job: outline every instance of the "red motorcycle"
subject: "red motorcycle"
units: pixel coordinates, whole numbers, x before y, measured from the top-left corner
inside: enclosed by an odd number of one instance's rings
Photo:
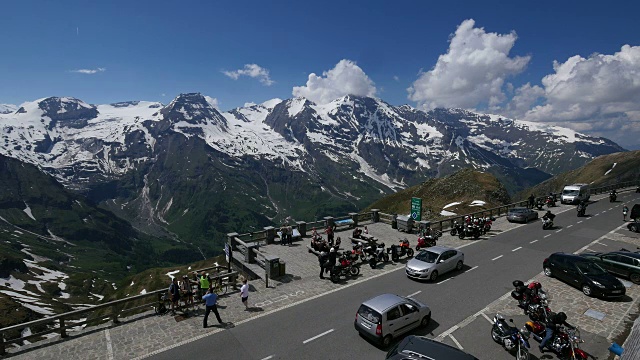
[[[351,253],[347,251],[347,252],[338,258],[340,264],[333,266],[330,270],[330,277],[331,281],[335,283],[339,282],[340,277],[356,276],[360,273],[360,269],[350,258]]]
[[[418,238],[418,242],[416,246],[416,251],[420,251],[421,248],[426,248],[431,247],[436,245],[437,238],[436,238],[432,236],[419,236]]]
[[[355,259],[354,260],[359,258],[362,262],[364,262],[368,261],[369,255],[368,253],[364,251],[364,246],[361,244],[355,244],[354,246],[353,244],[353,249],[351,252],[351,259]]]
[[[585,342],[581,340],[579,328],[569,329],[562,326],[560,330],[556,331],[548,346],[562,358],[564,359],[581,360],[588,360],[588,355],[586,352],[579,348],[579,344]],[[536,341],[541,342],[544,338],[546,334],[546,329],[544,325],[537,321],[530,321],[525,323],[525,328]]]
[[[413,257],[414,253],[414,249],[411,249],[409,241],[406,239],[400,241],[400,245],[392,245],[387,249],[387,253],[390,253],[393,261],[397,262],[401,256]]]

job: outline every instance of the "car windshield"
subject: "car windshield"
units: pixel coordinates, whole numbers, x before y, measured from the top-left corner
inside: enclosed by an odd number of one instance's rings
[[[579,190],[571,190],[565,189],[567,190],[563,190],[562,195],[575,196],[579,195]]]
[[[576,265],[582,274],[587,275],[603,275],[607,273],[607,272],[598,265],[594,263],[590,262],[586,262],[585,261],[581,262],[578,262]]]
[[[358,311],[358,315],[363,318],[375,324],[379,324],[380,323],[381,315],[376,311],[365,305],[361,305]]]
[[[526,209],[513,209],[508,212],[512,214],[524,213]]]
[[[433,252],[424,250],[416,256],[416,259],[429,263],[435,263],[439,255],[440,254]]]

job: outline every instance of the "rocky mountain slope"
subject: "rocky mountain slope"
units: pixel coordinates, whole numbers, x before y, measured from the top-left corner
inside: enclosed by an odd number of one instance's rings
[[[83,192],[94,202],[131,221],[134,226],[151,234],[172,236],[198,246],[206,256],[219,254],[225,234],[231,231],[245,231],[276,223],[289,216],[304,220],[345,213],[365,207],[382,196],[469,167],[496,175],[511,192],[528,187],[560,172],[579,167],[596,156],[624,150],[607,139],[589,137],[564,128],[552,127],[456,109],[438,109],[426,113],[406,105],[397,107],[375,98],[345,96],[325,105],[315,104],[303,98],[279,99],[220,113],[201,94],[182,94],[165,106],[161,103],[137,101],[103,105],[91,105],[75,98],[47,98],[23,104],[14,112],[0,115],[0,153],[36,165],[68,188]]]

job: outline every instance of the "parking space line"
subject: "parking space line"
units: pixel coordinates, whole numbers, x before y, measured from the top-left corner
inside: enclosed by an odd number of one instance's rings
[[[411,294],[406,296],[406,297],[410,298],[420,293],[421,293],[421,291],[417,291]]]
[[[562,231],[562,229],[560,229],[555,232],[558,233]]]
[[[583,222],[582,220],[581,220],[576,223],[579,224]]]
[[[552,235],[550,234],[548,234],[543,237],[546,238]]]
[[[274,355],[269,355],[271,356],[268,356],[260,360],[267,360],[272,359]]]
[[[605,246],[609,246],[601,242],[597,242],[597,244],[607,247]]]
[[[469,272],[478,268],[480,266],[475,266],[470,269],[464,272]]]
[[[499,256],[492,259],[492,261],[494,261],[504,256],[502,255]]]
[[[460,350],[463,350],[463,347],[461,345],[455,338],[452,334],[449,334],[449,336],[451,339],[456,345]]]
[[[593,215],[596,216],[597,216],[601,213],[597,213],[595,214]]]
[[[444,280],[443,280],[437,283],[440,284],[441,284],[446,282],[452,279],[453,278],[448,278]]]
[[[305,344],[318,338],[330,333],[334,331],[334,329],[330,329],[330,330],[324,332],[320,334],[308,339],[304,341],[303,340],[303,344]]]
[[[534,240],[529,243],[531,244],[536,242],[539,240]]]
[[[523,247],[518,247],[512,250],[510,251],[514,252],[522,248]]]
[[[566,227],[569,228],[570,228],[574,225],[571,224]]]
[[[488,317],[485,313],[482,312],[480,313],[488,322],[493,324],[493,320]]]

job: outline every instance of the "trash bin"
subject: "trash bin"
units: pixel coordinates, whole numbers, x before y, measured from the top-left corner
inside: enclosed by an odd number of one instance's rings
[[[393,218],[391,223],[392,229],[396,229],[398,228],[397,221],[397,215],[393,215]]]
[[[286,262],[281,260],[279,262],[279,272],[280,276],[282,276],[286,274]]]
[[[403,231],[409,233],[411,233],[413,225],[414,219],[409,216],[399,216],[401,215],[397,216],[397,227],[398,231]]]
[[[265,268],[268,269],[267,271],[269,278],[274,279],[280,276],[280,268],[279,259],[280,258],[268,255],[266,256],[265,257]]]

